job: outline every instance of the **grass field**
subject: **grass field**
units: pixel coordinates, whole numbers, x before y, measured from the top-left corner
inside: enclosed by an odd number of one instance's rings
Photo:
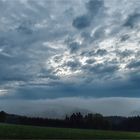
[[[18,125],[0,124],[0,139],[12,139],[10,138],[17,139],[54,139],[140,139],[140,133],[132,132],[121,132],[111,131],[93,130],[84,130],[80,129],[62,128],[58,128],[42,127],[26,126]]]

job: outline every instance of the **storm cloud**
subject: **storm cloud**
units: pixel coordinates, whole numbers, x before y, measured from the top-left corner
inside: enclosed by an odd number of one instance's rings
[[[3,104],[1,108],[14,113],[28,114],[29,110],[27,112],[26,108],[30,106],[30,110],[34,106],[38,109],[33,111],[32,114],[40,115],[39,110],[42,108],[43,104],[47,106],[50,114],[52,107],[58,115],[57,103],[63,101],[63,106],[68,105],[60,114],[63,114],[71,112],[75,110],[98,112],[105,114],[105,115],[112,114],[115,107],[115,103],[120,101],[122,106],[126,103],[124,109],[117,112],[118,114],[127,115],[132,111],[137,110],[136,106],[139,99],[140,85],[139,86],[140,78],[140,39],[139,41],[140,35],[140,14],[138,9],[140,8],[140,1],[136,0],[131,1],[127,0],[118,1],[118,0],[62,0],[38,0],[16,0],[12,1],[8,0],[0,0],[0,103]],[[13,109],[10,108],[20,104],[19,101],[22,103],[20,107],[27,103],[21,113],[18,107],[17,112]],[[133,108],[129,111],[124,111],[132,98]],[[95,103],[96,99],[103,102],[99,102],[106,107],[102,108],[99,103]],[[114,108],[108,113],[108,106],[114,106]],[[75,98],[75,106],[71,107],[72,101]],[[94,108],[88,106],[96,106],[98,109]],[[110,101],[105,105],[106,100]]]

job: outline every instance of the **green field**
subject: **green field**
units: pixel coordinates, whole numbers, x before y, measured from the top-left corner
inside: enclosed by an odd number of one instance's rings
[[[69,128],[59,128],[43,127],[25,126],[20,125],[16,125],[0,124],[0,139],[11,139],[9,138],[18,139],[25,139],[23,138],[30,139],[140,139],[140,133],[132,132],[121,132],[111,131],[93,130],[73,129]]]

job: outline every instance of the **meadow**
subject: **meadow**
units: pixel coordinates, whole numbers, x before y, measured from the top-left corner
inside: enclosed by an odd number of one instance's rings
[[[64,128],[43,127],[33,126],[17,125],[5,124],[0,124],[0,139],[116,139],[140,139],[140,133],[138,132],[129,132],[113,131],[95,130],[82,129]]]

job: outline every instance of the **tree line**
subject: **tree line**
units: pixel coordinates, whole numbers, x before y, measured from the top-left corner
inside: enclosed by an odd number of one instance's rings
[[[94,114],[90,113],[86,115],[82,115],[80,112],[76,113],[72,113],[74,114],[68,116],[68,115],[63,119],[55,119],[43,118],[31,117],[15,115],[9,114],[3,111],[1,111],[0,114],[0,122],[7,123],[17,124],[30,125],[40,126],[59,127],[78,128],[88,129],[92,129],[111,130],[116,130],[135,131],[140,131],[140,116],[130,117],[124,117],[114,116],[106,117],[100,114]]]

